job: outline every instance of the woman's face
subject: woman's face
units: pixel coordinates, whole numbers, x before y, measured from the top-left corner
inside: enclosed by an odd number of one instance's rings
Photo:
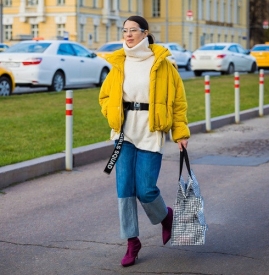
[[[123,30],[123,39],[125,40],[126,44],[129,48],[131,48],[135,46],[139,43],[146,37],[147,37],[148,31],[149,30],[142,30],[139,25],[139,24],[133,21],[131,21],[127,20],[124,25]]]

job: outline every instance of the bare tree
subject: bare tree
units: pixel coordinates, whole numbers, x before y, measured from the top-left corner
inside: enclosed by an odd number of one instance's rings
[[[268,19],[268,0],[264,1],[265,0],[248,0],[250,1],[249,6],[249,23],[250,33],[249,31],[250,37],[250,47],[251,47],[256,44],[261,43],[265,43],[266,39],[266,32],[264,28],[263,27],[263,22]]]

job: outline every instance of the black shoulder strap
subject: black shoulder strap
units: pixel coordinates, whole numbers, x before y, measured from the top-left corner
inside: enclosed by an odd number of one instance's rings
[[[183,145],[183,149],[184,150],[180,151],[180,160],[179,175],[179,181],[182,174],[183,164],[183,163],[185,159],[186,166],[190,177],[192,178],[191,173],[190,165],[187,151],[185,147]]]

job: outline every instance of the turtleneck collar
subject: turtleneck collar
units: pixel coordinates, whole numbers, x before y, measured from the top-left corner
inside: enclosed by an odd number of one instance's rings
[[[148,38],[147,37],[145,38],[135,46],[131,48],[130,48],[127,46],[125,41],[123,41],[123,48],[125,52],[126,56],[126,59],[134,61],[142,61],[154,55],[149,46]]]

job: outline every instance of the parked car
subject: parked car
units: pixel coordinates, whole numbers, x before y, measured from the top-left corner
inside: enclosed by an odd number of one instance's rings
[[[114,42],[109,42],[104,44],[96,50],[96,54],[100,57],[105,58],[111,54],[115,51],[123,47],[123,42],[121,41],[112,41]]]
[[[105,58],[107,57],[115,51],[123,47],[123,42],[121,41],[116,41],[114,42],[109,42],[103,45],[99,48],[96,50],[96,54],[100,57]],[[178,69],[178,67],[175,60],[173,56],[169,56],[168,58],[176,69]]]
[[[269,44],[256,44],[258,45],[254,45],[254,46],[251,50],[251,55],[255,58],[257,63],[258,69],[269,69]]]
[[[15,80],[12,72],[8,69],[0,66],[0,96],[9,96],[14,91],[15,87]]]
[[[191,67],[194,72],[195,76],[201,76],[203,72],[210,71],[217,71],[222,73],[220,74],[232,74],[236,71],[243,71],[251,73],[254,73],[257,69],[256,59],[250,55],[250,51],[243,48],[240,44],[234,43],[212,43],[204,45],[197,50],[193,52],[191,62]]]
[[[17,86],[24,86],[47,87],[51,91],[60,91],[66,88],[73,88],[86,87],[92,84],[99,85],[100,87],[110,70],[110,64],[103,59],[99,57],[93,52],[89,50],[79,43],[65,40],[29,40],[27,41],[20,42],[12,46],[4,52],[0,54],[0,65],[10,69],[13,73],[15,78],[15,82]]]
[[[2,52],[9,48],[9,46],[3,43],[0,43],[0,52]]]
[[[192,70],[191,69],[190,63],[191,61],[191,57],[192,55],[190,51],[188,51],[178,44],[176,43],[156,43],[165,47],[170,51],[171,55],[171,59],[174,60],[178,67],[179,68],[184,68],[188,71]]]

